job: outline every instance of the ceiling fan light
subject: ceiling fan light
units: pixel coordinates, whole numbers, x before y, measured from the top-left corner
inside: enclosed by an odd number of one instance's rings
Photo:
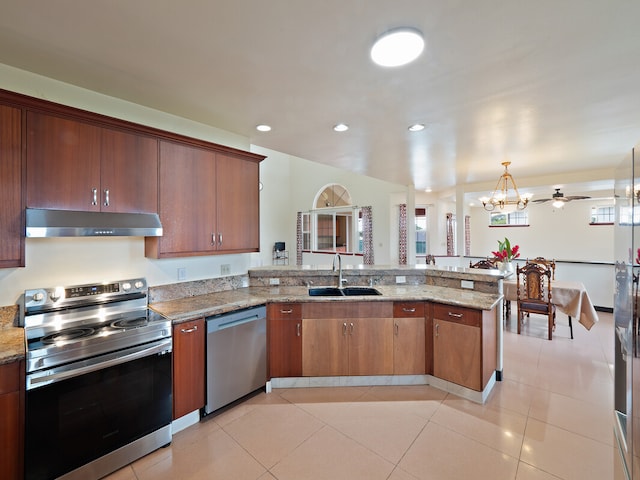
[[[552,205],[553,207],[558,209],[563,207],[565,203],[564,201],[560,200],[554,200],[552,203]]]
[[[377,39],[371,49],[370,55],[372,60],[377,64],[381,66],[390,67],[402,66],[411,62],[418,58],[424,49],[425,42],[422,33],[417,29],[406,27],[389,30]]]

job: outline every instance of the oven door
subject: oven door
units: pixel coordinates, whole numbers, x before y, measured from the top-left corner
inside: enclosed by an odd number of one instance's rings
[[[171,360],[171,338],[127,349],[47,371],[27,374],[25,452],[25,478],[30,480],[55,478],[90,463],[171,423],[172,399]]]

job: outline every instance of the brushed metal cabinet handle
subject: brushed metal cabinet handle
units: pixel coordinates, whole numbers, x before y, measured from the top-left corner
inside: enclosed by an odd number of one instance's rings
[[[94,188],[92,190],[92,198],[91,205],[97,205],[97,190],[98,189]]]
[[[439,324],[435,324],[435,337],[438,337],[439,335]]]
[[[198,328],[197,325],[196,325],[191,328],[187,329],[181,329],[181,333],[186,333],[184,334],[191,333],[197,331]]]
[[[291,309],[285,310],[281,309],[280,312],[282,314],[292,314],[293,312],[293,310]]]
[[[104,192],[104,206],[108,207],[110,204],[110,196],[109,189],[105,189]]]
[[[302,324],[298,323],[296,325],[296,334],[299,338],[301,335],[301,325]]]
[[[414,313],[416,310],[415,306],[414,308],[408,308],[404,307],[401,309],[405,312],[410,313]]]
[[[461,318],[465,315],[461,314],[457,314],[452,312],[448,312],[448,316],[456,318]]]

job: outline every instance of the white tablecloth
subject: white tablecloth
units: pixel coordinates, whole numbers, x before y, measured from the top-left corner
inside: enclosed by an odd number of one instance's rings
[[[552,302],[560,311],[573,318],[577,318],[580,323],[588,330],[598,321],[598,315],[582,282],[568,281],[557,281],[555,280],[551,282],[552,294]],[[517,287],[515,278],[504,281],[504,294],[506,299],[510,301],[517,301]]]

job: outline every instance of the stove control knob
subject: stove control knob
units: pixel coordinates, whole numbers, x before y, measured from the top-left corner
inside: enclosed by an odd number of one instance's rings
[[[140,280],[139,280],[134,283],[136,289],[142,289],[144,286],[144,282]]]
[[[60,294],[57,290],[51,291],[49,295],[51,300],[55,302],[56,301],[60,298],[61,295]]]
[[[44,293],[42,292],[37,292],[33,294],[33,301],[38,302],[40,302],[44,300]]]
[[[127,292],[128,291],[131,289],[131,284],[128,282],[126,282],[122,284],[122,287],[123,291]]]

